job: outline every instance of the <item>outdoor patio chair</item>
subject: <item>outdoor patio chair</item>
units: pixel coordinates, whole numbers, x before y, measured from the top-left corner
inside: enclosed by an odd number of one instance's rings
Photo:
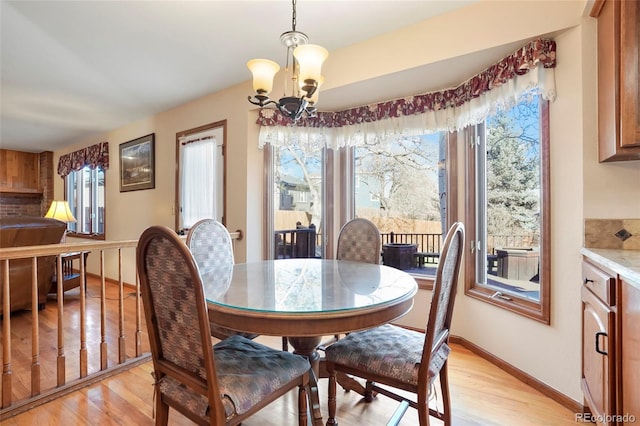
[[[402,402],[396,415],[392,419],[392,424],[399,422],[407,403],[418,410],[420,426],[429,426],[429,415],[433,416],[443,421],[446,426],[451,424],[450,400],[448,383],[447,360],[450,350],[448,343],[450,326],[464,242],[464,226],[460,223],[456,223],[448,230],[437,271],[425,334],[389,324],[350,334],[325,349],[325,363],[329,377],[328,399],[329,415],[327,426],[336,425],[336,373],[344,373],[366,379],[365,400],[370,402],[376,392]],[[443,402],[443,412],[429,408],[429,401],[437,374],[439,376]],[[411,400],[397,393],[393,388],[413,393],[417,397]]]
[[[203,219],[194,224],[189,230],[186,240],[187,245],[195,260],[204,285],[208,287],[208,293],[213,294],[218,291],[224,294],[230,282],[234,263],[234,258],[232,241],[228,231],[223,224],[213,219]],[[211,335],[221,340],[238,333],[250,339],[254,339],[258,335],[245,333],[241,333],[210,323]]]
[[[183,241],[169,227],[153,226],[144,231],[139,240],[136,257],[154,370],[155,425],[167,425],[170,406],[200,425],[228,426],[237,425],[271,402],[298,386],[299,426],[307,426],[307,410],[310,405],[314,426],[322,426],[322,420],[318,406],[314,374],[307,359],[301,356],[273,349],[238,335],[232,336],[212,346],[207,307],[202,282],[193,256]]]

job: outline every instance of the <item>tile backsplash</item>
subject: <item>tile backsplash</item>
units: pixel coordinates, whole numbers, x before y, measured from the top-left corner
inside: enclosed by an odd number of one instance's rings
[[[586,248],[619,249],[636,250],[640,250],[640,219],[585,219],[585,239],[584,244]]]

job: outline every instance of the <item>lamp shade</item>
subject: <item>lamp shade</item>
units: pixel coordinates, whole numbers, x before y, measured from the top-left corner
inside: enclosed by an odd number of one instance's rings
[[[247,66],[253,75],[253,88],[256,93],[261,93],[266,94],[270,93],[273,87],[273,81],[275,74],[279,71],[280,67],[276,62],[265,59],[253,59],[247,62]]]
[[[299,81],[302,82],[309,80],[320,81],[321,77],[321,66],[328,56],[328,51],[324,48],[318,45],[308,44],[298,46],[294,49],[293,54],[299,64]]]
[[[73,215],[70,209],[69,205],[67,201],[56,201],[54,200],[45,216],[47,218],[52,218],[67,223],[72,222],[76,222],[76,219]]]

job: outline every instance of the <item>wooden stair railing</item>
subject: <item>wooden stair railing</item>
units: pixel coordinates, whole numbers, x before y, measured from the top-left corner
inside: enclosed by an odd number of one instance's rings
[[[121,241],[95,241],[9,248],[0,248],[0,267],[3,278],[2,292],[3,298],[2,335],[0,339],[2,347],[2,374],[0,384],[0,421],[47,402],[123,370],[147,361],[150,355],[148,351],[143,351],[143,340],[146,335],[142,322],[143,317],[139,283],[135,266],[135,251],[137,240]],[[88,355],[90,349],[87,336],[87,293],[85,256],[80,256],[80,281],[78,341],[78,377],[67,382],[65,336],[65,321],[69,321],[65,313],[62,255],[66,253],[92,251],[99,259],[99,274],[89,274],[99,277],[100,309],[99,342],[94,352],[99,351],[99,370],[90,373]],[[10,308],[9,260],[22,258],[32,258],[31,291],[32,295],[31,328],[30,389],[29,396],[14,399],[12,336],[12,316]],[[57,306],[55,367],[42,364],[40,325],[37,292],[37,257],[57,255]],[[115,340],[117,347],[117,364],[109,367],[109,341],[115,341],[108,333],[107,314],[114,315],[109,310],[107,302],[107,282],[117,284],[117,327]],[[126,350],[128,343],[125,333],[125,287],[135,291],[135,301],[133,357],[127,358]],[[105,252],[117,251],[117,280],[105,277]],[[50,371],[56,369],[56,385],[52,388],[42,389],[42,371]],[[125,263],[135,271],[135,284],[125,283],[123,277],[123,267]],[[242,239],[242,231],[231,232],[233,243]],[[15,359],[24,365],[30,361],[22,359]],[[25,357],[23,352],[14,355]]]

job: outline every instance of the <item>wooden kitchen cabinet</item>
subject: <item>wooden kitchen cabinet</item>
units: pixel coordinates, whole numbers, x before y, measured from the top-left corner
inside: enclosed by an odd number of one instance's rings
[[[582,378],[581,382],[585,403],[597,424],[603,426],[619,426],[640,420],[640,343],[640,288],[602,265],[593,263],[585,259],[582,268],[583,285],[581,290],[583,311],[582,316]]]
[[[598,85],[598,142],[600,162],[630,160],[640,160],[640,85],[638,76],[640,72],[640,3],[636,0],[595,0],[590,16],[597,18]]]
[[[589,408],[592,415],[599,419],[608,419],[610,415],[616,412],[616,365],[615,298],[610,298],[613,294],[615,280],[611,275],[585,261],[583,265],[583,285],[581,290],[583,311],[582,324],[582,377],[581,384],[586,404]],[[598,425],[616,425],[610,421],[602,421]]]

